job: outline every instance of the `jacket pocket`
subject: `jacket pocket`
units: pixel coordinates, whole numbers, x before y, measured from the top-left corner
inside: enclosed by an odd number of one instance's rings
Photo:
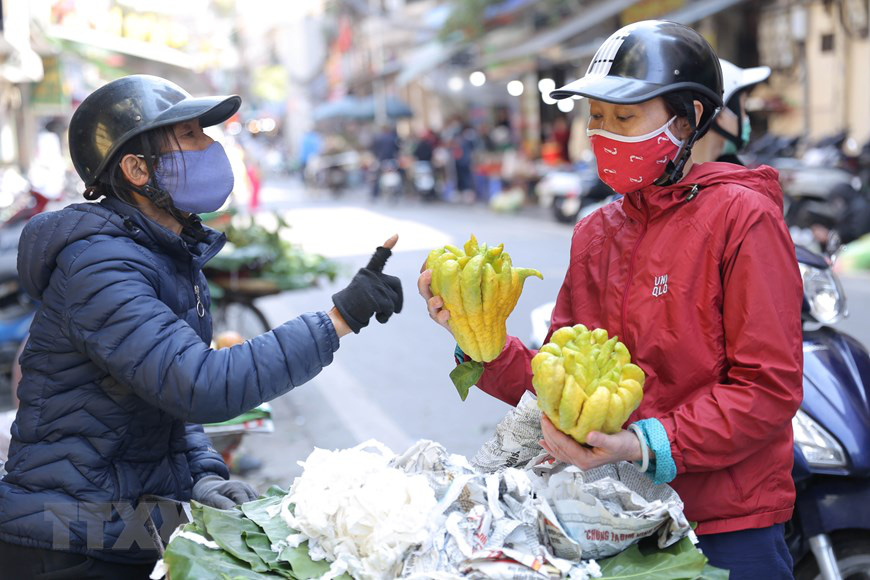
[[[726,472],[734,488],[737,492],[741,503],[745,501],[747,497],[746,492],[743,486],[733,472],[733,466],[726,467]]]

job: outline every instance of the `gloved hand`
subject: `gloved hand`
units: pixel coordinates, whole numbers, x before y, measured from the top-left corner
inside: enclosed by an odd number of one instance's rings
[[[367,325],[373,315],[379,323],[386,323],[392,314],[401,312],[403,301],[402,287],[399,278],[381,273],[391,253],[391,242],[395,243],[392,238],[387,243],[390,247],[379,246],[367,266],[359,270],[346,288],[333,295],[333,303],[346,323],[354,333],[359,333],[361,329]]]
[[[219,509],[231,509],[236,505],[257,499],[258,495],[251,486],[241,481],[234,481],[226,480],[217,475],[208,475],[200,479],[194,484],[192,492],[192,499],[202,504]]]

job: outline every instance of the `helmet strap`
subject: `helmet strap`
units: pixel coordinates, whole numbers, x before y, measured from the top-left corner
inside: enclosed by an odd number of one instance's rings
[[[660,186],[669,186],[677,183],[683,178],[683,170],[691,155],[692,148],[696,142],[711,126],[721,109],[721,107],[717,107],[709,118],[705,121],[701,127],[697,127],[694,119],[694,115],[688,115],[688,119],[692,130],[690,134],[685,140],[682,146],[674,160],[669,161],[663,174],[653,183]]]
[[[744,111],[740,104],[739,93],[732,96],[732,99],[727,106],[736,116],[738,120],[738,131],[740,134],[736,135],[732,134],[725,130],[717,123],[710,128],[715,132],[733,143],[736,147],[739,153],[747,143],[742,136],[742,126]]]
[[[743,141],[742,136],[734,135],[722,128],[718,124],[714,124],[710,129],[715,132],[724,138],[732,142],[736,147],[739,152],[745,145],[745,142]]]

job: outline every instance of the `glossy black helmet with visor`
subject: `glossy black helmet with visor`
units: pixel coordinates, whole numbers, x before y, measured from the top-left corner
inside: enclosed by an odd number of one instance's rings
[[[692,130],[674,161],[669,164],[657,184],[668,185],[679,181],[694,144],[709,128],[722,106],[723,82],[719,59],[707,41],[693,29],[677,23],[658,20],[648,20],[627,25],[610,36],[596,52],[584,77],[550,93],[555,100],[580,96],[615,104],[637,104],[661,96],[677,93],[685,96],[683,108]],[[696,124],[693,101],[697,97],[705,106],[700,121]]]
[[[88,188],[85,192],[86,199],[94,199],[100,195],[98,188],[102,183],[111,187],[111,166],[126,144],[152,130],[196,119],[203,128],[224,122],[237,112],[241,104],[241,98],[237,95],[194,97],[175,83],[159,77],[147,75],[130,75],[109,82],[86,97],[76,110],[70,121],[69,138],[70,153],[75,169]],[[169,212],[193,237],[198,237],[201,230],[198,217],[194,214],[186,215],[175,208],[170,195],[160,187],[152,175],[148,184],[135,190],[147,197],[157,206]]]
[[[71,119],[69,129],[69,146],[74,167],[86,186],[91,186],[104,174],[111,159],[126,142],[150,130],[192,120],[197,118],[203,128],[225,122],[239,109],[242,99],[238,96],[212,96],[195,98],[175,83],[159,77],[147,75],[130,75],[111,81],[90,94],[77,108]]]

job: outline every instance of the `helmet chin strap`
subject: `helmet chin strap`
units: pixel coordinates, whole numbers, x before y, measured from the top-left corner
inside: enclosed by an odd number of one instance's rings
[[[736,147],[739,152],[744,146],[746,144],[743,140],[742,136],[734,135],[724,129],[718,124],[714,124],[711,128],[711,130],[722,136],[724,138],[732,142]]]
[[[691,155],[692,148],[701,135],[706,132],[714,121],[721,110],[721,107],[717,107],[713,112],[709,119],[700,127],[695,126],[694,120],[689,116],[692,131],[685,141],[678,154],[674,160],[669,161],[663,174],[653,184],[663,186],[669,186],[677,183],[683,178],[683,170]]]

